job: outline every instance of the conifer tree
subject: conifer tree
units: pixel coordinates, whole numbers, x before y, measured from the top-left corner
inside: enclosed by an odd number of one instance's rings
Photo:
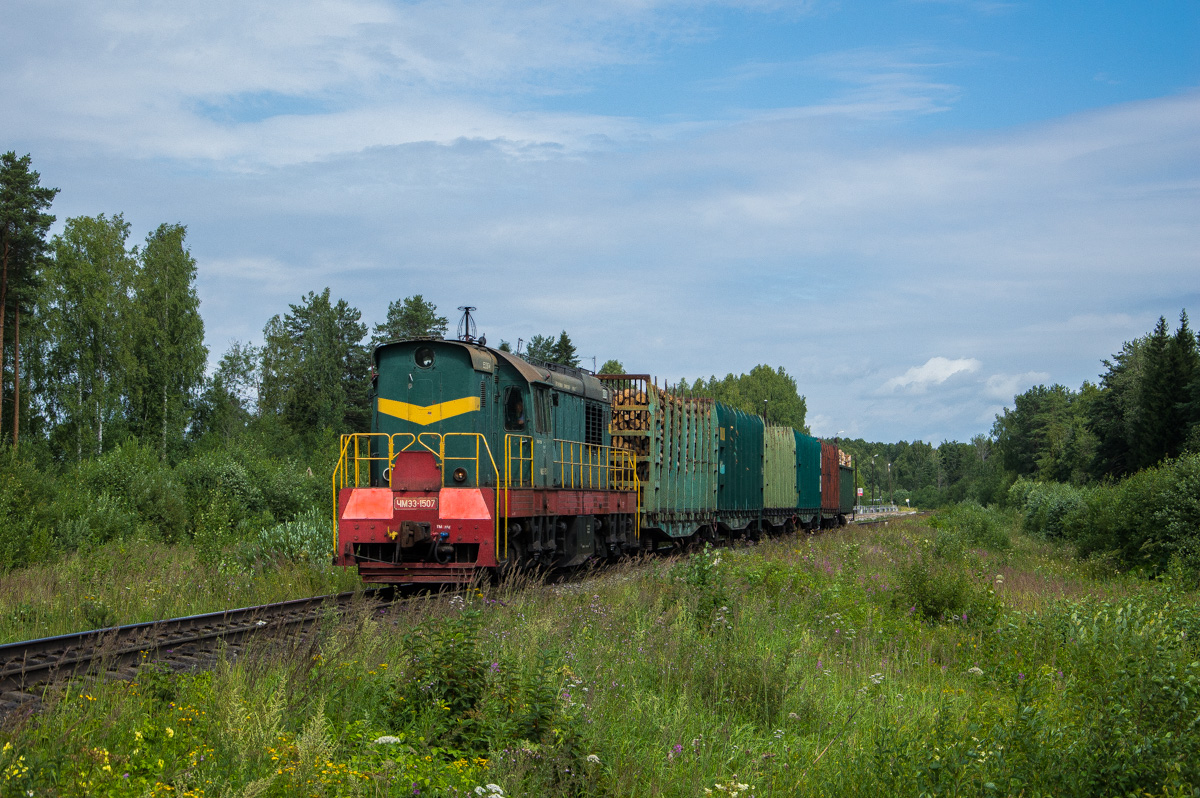
[[[554,362],[563,365],[573,367],[577,367],[580,361],[577,355],[576,349],[565,330],[563,330],[553,346],[550,359]]]
[[[40,174],[30,169],[31,156],[17,157],[13,150],[0,155],[0,415],[1,419],[5,387],[4,375],[6,322],[10,305],[14,330],[13,377],[13,444],[18,443],[20,419],[20,342],[19,338],[21,310],[30,300],[37,277],[36,272],[47,250],[46,233],[56,217],[46,212],[59,189],[40,186]]]
[[[374,327],[371,341],[374,346],[385,342],[422,337],[431,337],[444,338],[448,330],[448,317],[437,315],[436,305],[425,300],[420,293],[389,304],[385,322]]]
[[[1144,368],[1138,391],[1139,414],[1136,443],[1137,467],[1144,468],[1155,464],[1168,455],[1172,447],[1173,431],[1170,426],[1176,399],[1176,392],[1171,384],[1173,377],[1171,339],[1165,318],[1160,316],[1157,324],[1147,343]]]

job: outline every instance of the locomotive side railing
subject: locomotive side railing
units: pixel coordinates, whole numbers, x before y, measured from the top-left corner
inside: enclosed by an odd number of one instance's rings
[[[505,484],[510,487],[533,487],[533,438],[530,436],[507,434],[504,442]]]

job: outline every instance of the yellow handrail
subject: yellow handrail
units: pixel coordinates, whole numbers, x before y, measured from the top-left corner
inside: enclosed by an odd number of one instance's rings
[[[508,517],[510,513],[510,488],[534,486],[534,439],[530,436],[507,434],[504,441],[503,474],[498,467],[485,434],[469,432],[422,432],[418,434],[405,432],[389,435],[385,433],[354,433],[341,435],[339,456],[331,481],[333,496],[333,529],[335,552],[337,544],[337,496],[348,485],[361,486],[371,462],[386,461],[387,484],[394,488],[392,469],[396,455],[417,445],[434,455],[443,474],[447,461],[462,461],[473,464],[474,483],[476,487],[482,486],[481,464],[490,465],[495,478],[496,502],[494,541],[498,562],[508,559]],[[641,486],[636,469],[636,455],[626,449],[557,439],[558,449],[559,486],[566,488],[634,492],[637,497],[635,509],[635,538],[640,539]],[[474,455],[446,455],[447,438],[474,438]],[[387,440],[387,457],[371,454],[371,440],[382,437]],[[353,459],[353,480],[349,470]]]

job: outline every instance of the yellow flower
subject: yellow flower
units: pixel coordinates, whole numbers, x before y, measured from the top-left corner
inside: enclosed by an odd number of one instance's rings
[[[169,738],[173,738],[174,734],[173,728],[167,727],[166,726],[165,731],[166,733]]]

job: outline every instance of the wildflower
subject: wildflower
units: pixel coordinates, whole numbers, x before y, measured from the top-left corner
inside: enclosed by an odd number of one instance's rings
[[[391,735],[384,735],[377,738],[373,741],[376,744],[394,744],[402,742],[401,738]]]
[[[175,733],[173,729],[170,727],[166,727],[165,729],[166,735],[167,733],[168,738],[173,738]]]
[[[979,667],[975,666],[967,670],[967,674],[968,673],[975,675],[983,675],[983,671]]]
[[[586,762],[593,764],[600,764],[601,761],[597,754],[589,754],[586,758]]]
[[[881,673],[875,673],[869,677],[872,683],[876,685],[881,684],[884,680],[884,675]]]

